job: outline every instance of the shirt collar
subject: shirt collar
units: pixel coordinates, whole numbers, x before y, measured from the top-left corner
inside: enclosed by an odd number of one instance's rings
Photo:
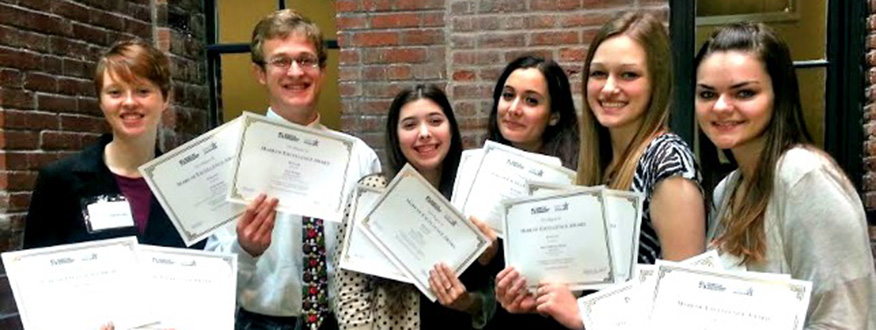
[[[304,126],[311,128],[318,129],[321,130],[325,130],[324,126],[320,124],[321,115],[317,112],[316,118],[311,122]],[[267,110],[266,117],[273,119],[277,119],[281,120],[292,123],[275,112],[269,107]]]

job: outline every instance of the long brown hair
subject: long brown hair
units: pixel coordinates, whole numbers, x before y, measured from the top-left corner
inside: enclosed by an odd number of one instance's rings
[[[744,262],[763,260],[766,249],[764,215],[773,190],[776,165],[784,153],[789,149],[797,145],[809,143],[811,139],[804,123],[797,79],[788,47],[771,28],[763,24],[740,23],[731,25],[715,31],[702,47],[695,58],[695,68],[699,66],[706,57],[717,52],[738,51],[753,54],[763,65],[772,82],[772,87],[774,94],[773,115],[764,132],[765,142],[752,177],[745,180],[750,184],[746,187],[745,195],[739,203],[735,203],[735,193],[742,181],[738,180],[734,187],[729,187],[730,197],[729,209],[720,216],[720,221],[726,230],[716,239],[722,250],[741,257]]]
[[[584,67],[583,97],[584,97],[581,125],[580,156],[578,164],[578,185],[602,185],[606,179],[611,178],[609,186],[613,189],[626,190],[630,189],[637,164],[639,159],[652,139],[668,127],[669,111],[672,93],[673,77],[671,64],[672,60],[667,32],[662,23],[650,14],[635,12],[627,12],[617,16],[603,26],[594,38],[589,47]],[[599,123],[588,103],[587,83],[594,55],[599,46],[606,40],[619,35],[628,36],[644,48],[646,54],[647,75],[651,88],[651,94],[642,125],[638,130],[631,142],[621,154],[621,161],[609,168],[613,153],[608,129]]]

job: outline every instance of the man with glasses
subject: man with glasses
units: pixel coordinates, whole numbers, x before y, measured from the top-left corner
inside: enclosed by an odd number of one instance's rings
[[[236,330],[258,330],[337,329],[337,323],[328,306],[330,293],[328,278],[333,272],[331,258],[334,254],[338,224],[300,215],[276,213],[277,200],[261,196],[250,204],[234,228],[228,227],[219,231],[207,241],[207,249],[238,253],[238,282]],[[270,106],[266,116],[317,129],[328,130],[321,123],[317,105],[320,88],[325,78],[326,53],[321,33],[317,26],[293,10],[280,10],[265,17],[255,27],[252,35],[251,52],[254,74],[258,82],[268,89]],[[381,171],[376,153],[361,140],[355,138],[351,162],[347,176],[354,179],[345,188],[348,195],[360,177]]]

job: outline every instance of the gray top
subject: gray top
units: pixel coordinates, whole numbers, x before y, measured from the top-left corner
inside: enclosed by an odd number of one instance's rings
[[[876,280],[865,212],[858,194],[833,161],[820,151],[803,147],[796,147],[787,151],[777,164],[774,189],[765,214],[767,249],[764,262],[745,264],[750,271],[790,274],[792,278],[810,281],[814,284],[804,329],[876,329]],[[714,193],[717,209],[712,214],[708,238],[710,242],[724,230],[717,221],[725,211],[732,191],[741,176],[737,169],[720,183]]]

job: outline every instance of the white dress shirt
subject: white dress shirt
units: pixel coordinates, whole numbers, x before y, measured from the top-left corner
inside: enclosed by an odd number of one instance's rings
[[[302,216],[277,212],[271,243],[267,250],[259,257],[252,257],[240,247],[236,233],[236,222],[232,222],[218,231],[208,239],[205,249],[210,250],[236,253],[238,257],[238,269],[237,300],[238,306],[252,312],[270,316],[295,317],[301,313],[302,261]],[[367,175],[380,172],[381,167],[375,151],[358,138],[351,136],[355,141],[352,151],[351,165],[346,175],[350,178],[344,188],[344,196],[349,196],[359,179]],[[325,222],[325,237],[329,293],[331,302],[331,296],[336,290],[332,278],[337,235],[340,223]],[[329,130],[320,124],[319,117],[307,127],[324,130]],[[269,108],[267,112],[267,118],[283,119]]]

